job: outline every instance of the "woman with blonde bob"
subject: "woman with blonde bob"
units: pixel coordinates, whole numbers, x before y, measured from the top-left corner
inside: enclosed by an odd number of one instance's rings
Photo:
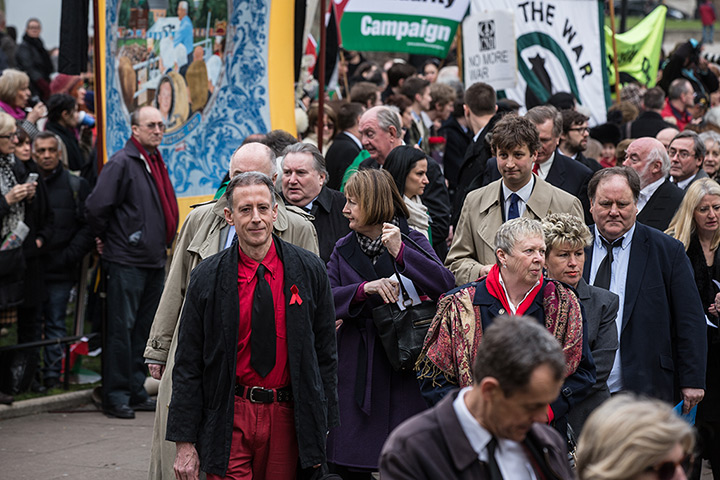
[[[335,304],[336,317],[344,321],[337,331],[338,378],[338,394],[341,426],[331,430],[328,440],[328,458],[334,472],[347,479],[371,480],[371,472],[377,471],[381,448],[389,433],[402,422],[426,408],[413,371],[397,371],[391,366],[373,319],[373,309],[384,304],[397,302],[400,292],[395,270],[415,288],[420,298],[435,300],[453,287],[455,280],[451,272],[444,267],[423,234],[408,227],[406,207],[391,175],[386,170],[364,169],[350,177],[345,187],[346,203],[342,213],[349,219],[350,233],[338,241],[328,263],[327,268]]]
[[[574,288],[585,311],[587,341],[596,367],[596,380],[586,398],[574,404],[569,413],[568,421],[578,436],[586,419],[593,410],[610,397],[610,392],[606,383],[613,365],[618,344],[616,318],[619,307],[619,299],[617,295],[604,289],[590,285],[583,279],[583,273],[585,261],[585,247],[591,244],[593,236],[581,218],[566,213],[554,213],[548,215],[542,222],[546,248],[546,256],[545,263],[547,278],[560,281]]]
[[[622,394],[608,400],[591,414],[580,437],[577,452],[577,471],[579,480],[678,480],[687,479],[692,465],[695,437],[691,426],[677,415],[667,403],[653,399],[643,399],[630,394]]]
[[[43,103],[39,102],[28,112],[26,111],[31,97],[30,82],[29,76],[24,72],[13,69],[5,69],[0,76],[0,109],[12,117],[18,122],[18,126],[22,127],[33,138],[37,135],[38,131],[37,124],[38,120],[46,114],[46,109]]]
[[[690,260],[698,290],[708,320],[717,326],[720,320],[720,314],[715,306],[715,296],[718,291],[714,281],[720,281],[720,201],[720,184],[709,178],[704,178],[691,183],[666,233],[682,242]],[[720,478],[720,337],[718,328],[707,326],[707,339],[708,345],[705,395],[702,402],[698,405],[696,425],[702,439],[703,457],[710,461],[715,478]]]

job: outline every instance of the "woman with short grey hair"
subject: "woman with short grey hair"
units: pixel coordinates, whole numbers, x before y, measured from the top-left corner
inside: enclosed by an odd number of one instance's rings
[[[453,388],[469,386],[472,382],[471,368],[482,333],[500,314],[525,315],[534,318],[554,335],[563,347],[566,359],[566,376],[563,391],[572,393],[560,396],[550,407],[548,419],[563,435],[566,431],[567,417],[571,405],[584,399],[595,380],[595,370],[584,336],[584,321],[579,300],[572,289],[558,281],[543,278],[546,248],[542,225],[538,220],[521,217],[505,222],[499,229],[495,238],[496,263],[487,276],[454,290],[438,303],[437,314],[429,330],[416,367],[423,394],[429,404],[434,405]]]

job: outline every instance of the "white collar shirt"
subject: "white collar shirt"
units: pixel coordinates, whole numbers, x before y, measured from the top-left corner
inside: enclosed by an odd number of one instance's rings
[[[522,444],[508,439],[497,438],[497,446],[495,452],[495,458],[503,478],[516,480],[537,480],[530,462],[526,455]],[[478,459],[483,462],[488,462],[487,444],[492,439],[492,435],[473,417],[464,401],[465,394],[473,387],[466,387],[459,391],[457,398],[453,402],[453,408],[463,431],[471,446],[478,455]]]
[[[642,211],[642,210],[646,205],[649,200],[659,187],[666,180],[662,177],[656,181],[652,183],[647,185],[640,191],[637,204],[638,212]]]
[[[535,176],[531,174],[531,180],[516,192],[514,192],[507,187],[503,180],[502,185],[502,191],[504,203],[503,207],[504,211],[504,219],[507,220],[510,206],[510,197],[513,193],[517,194],[520,198],[518,205],[519,216],[522,217],[526,209],[526,206],[532,193],[535,181]]]
[[[618,336],[620,340],[624,310],[624,303],[632,240],[635,229],[635,223],[624,235],[621,245],[613,249],[613,260],[611,268],[611,277],[609,290],[618,295],[620,299],[618,311],[616,318],[616,327]],[[600,265],[607,254],[607,250],[601,240],[601,236],[596,225],[594,234],[592,262],[589,277],[589,284],[593,285]],[[612,394],[623,389],[621,370],[620,347],[616,352],[614,363],[607,382],[608,388]]]

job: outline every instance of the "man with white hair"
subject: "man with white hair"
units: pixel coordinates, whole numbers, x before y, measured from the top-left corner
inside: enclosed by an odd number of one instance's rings
[[[644,137],[632,142],[627,148],[625,164],[637,172],[640,178],[640,192],[637,204],[638,210],[637,221],[662,231],[666,229],[679,206],[683,198],[683,191],[666,178],[670,168],[670,160],[663,144],[654,138]]]
[[[188,215],[180,232],[165,286],[149,335],[144,355],[152,377],[161,380],[157,401],[162,406],[156,410],[149,476],[152,480],[175,480],[173,467],[176,451],[175,443],[165,440],[168,406],[172,389],[172,377],[178,333],[177,326],[191,271],[203,260],[225,249],[232,243],[234,230],[225,222],[224,211],[227,201],[223,198],[196,206]],[[279,238],[318,254],[318,245],[315,230],[308,217],[293,207],[285,205],[277,194],[276,201],[278,206],[277,219],[273,225],[273,231]],[[275,182],[277,174],[275,167],[275,155],[269,147],[259,143],[250,143],[239,148],[231,157],[229,171],[231,178],[241,173],[252,171],[258,171],[267,175]]]
[[[377,106],[366,111],[360,119],[359,128],[363,148],[371,155],[360,164],[360,168],[382,168],[388,155],[394,148],[403,144],[401,119],[396,110],[386,106]],[[451,210],[450,205],[449,195],[441,168],[432,158],[426,156],[428,165],[427,176],[429,183],[421,197],[423,204],[428,208],[428,212],[432,220],[431,229],[433,247],[440,258],[444,259],[447,253],[447,247],[445,240],[448,235]]]

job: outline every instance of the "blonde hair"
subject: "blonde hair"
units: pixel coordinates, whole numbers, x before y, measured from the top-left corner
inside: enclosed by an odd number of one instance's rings
[[[577,472],[580,480],[630,480],[661,461],[676,444],[680,444],[686,453],[690,453],[694,447],[695,437],[691,426],[677,415],[668,404],[656,399],[643,398],[630,394],[622,394],[613,397],[605,402],[591,414],[584,426],[579,440],[577,452]]]
[[[720,197],[720,184],[709,178],[703,178],[692,183],[688,189],[677,211],[672,219],[668,228],[665,232],[683,243],[686,251],[689,247],[692,235],[696,232],[696,226],[694,220],[694,213],[696,209],[706,195],[715,195]],[[711,250],[716,250],[720,244],[720,228],[714,234],[711,244]]]
[[[361,214],[360,221],[365,225],[376,225],[388,222],[396,215],[408,217],[409,213],[392,177],[386,170],[372,169],[361,169],[352,175],[346,183],[344,191],[347,197],[352,197],[359,207]]]
[[[4,112],[0,111],[0,135],[6,135],[10,133],[16,126],[16,122],[14,118],[10,115]]]
[[[28,87],[30,82],[29,76],[24,72],[14,69],[5,69],[0,76],[0,100],[9,105],[14,106],[14,101],[19,90],[24,87]]]
[[[568,245],[574,249],[588,247],[592,242],[592,235],[589,229],[581,219],[571,214],[565,213],[555,213],[547,215],[542,221],[542,225],[546,247],[546,256],[552,248],[556,248],[562,245]]]

